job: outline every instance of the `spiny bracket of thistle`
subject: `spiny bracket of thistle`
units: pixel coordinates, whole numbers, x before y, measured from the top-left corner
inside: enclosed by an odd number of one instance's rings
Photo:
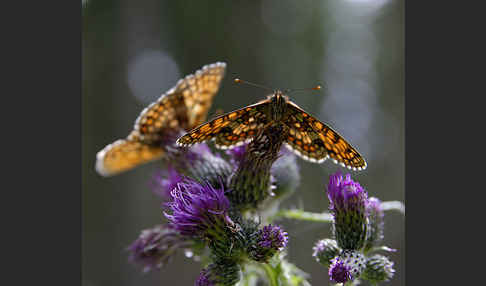
[[[277,124],[271,124],[260,131],[246,147],[245,156],[243,156],[236,171],[230,179],[229,186],[230,192],[226,193],[234,207],[241,211],[252,209],[256,209],[258,205],[268,197],[273,195],[271,180],[271,168],[273,163],[277,160],[280,149],[283,143],[283,139],[286,133],[284,128]]]

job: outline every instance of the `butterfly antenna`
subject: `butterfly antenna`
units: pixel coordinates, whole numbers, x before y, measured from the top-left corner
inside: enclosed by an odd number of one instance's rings
[[[291,89],[287,89],[283,91],[283,92],[287,94],[292,92],[299,91],[304,91],[317,90],[321,90],[322,88],[322,86],[321,85],[317,85],[317,86],[310,88]]]
[[[238,78],[235,78],[234,81],[236,83],[242,83],[253,86],[261,88],[266,90],[273,91],[272,89],[262,85],[257,84],[242,80]]]

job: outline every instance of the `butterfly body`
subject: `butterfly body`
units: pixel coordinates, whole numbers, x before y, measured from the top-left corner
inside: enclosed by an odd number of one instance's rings
[[[214,140],[217,147],[223,149],[233,148],[252,140],[258,132],[273,125],[276,130],[281,130],[284,144],[304,159],[312,162],[321,163],[330,158],[336,163],[353,170],[362,170],[366,168],[366,162],[360,154],[335,131],[306,112],[294,103],[286,96],[281,91],[277,90],[266,99],[254,104],[217,117],[209,122],[195,128],[176,141],[181,146],[188,146],[209,140]]]
[[[131,169],[142,164],[165,157],[166,151],[165,147],[169,144],[173,144],[177,135],[182,131],[188,131],[204,122],[212,103],[212,99],[217,92],[225,71],[226,63],[220,62],[208,65],[178,81],[177,84],[144,109],[136,120],[133,129],[125,139],[120,139],[107,146],[97,153],[96,169],[98,173],[104,176],[111,176]]]

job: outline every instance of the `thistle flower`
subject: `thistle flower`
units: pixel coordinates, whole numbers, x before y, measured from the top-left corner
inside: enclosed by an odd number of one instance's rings
[[[366,191],[361,187],[359,183],[353,181],[348,173],[344,178],[340,172],[330,176],[327,192],[330,203],[330,209],[333,215],[334,219],[333,227],[335,238],[339,246],[343,249],[352,249],[357,250],[362,248],[366,240],[368,219],[366,209],[368,201]]]
[[[249,248],[249,255],[253,260],[261,262],[267,262],[271,258],[278,252],[284,249],[288,242],[288,234],[281,227],[274,225],[269,225],[265,226],[260,230],[257,233],[255,241]]]
[[[211,238],[210,239],[223,233],[225,228],[234,224],[227,214],[230,206],[228,199],[225,197],[223,189],[215,189],[208,183],[201,184],[191,179],[187,178],[183,183],[179,183],[176,188],[171,191],[172,201],[166,204],[171,213],[163,212],[169,221],[169,225],[184,235],[192,237]]]
[[[370,249],[383,239],[384,225],[384,211],[381,205],[381,201],[377,198],[371,196],[368,200],[367,209],[368,216],[369,218],[368,233],[364,249],[366,251]]]
[[[335,240],[329,239],[322,239],[317,242],[313,248],[313,255],[312,255],[316,260],[317,262],[321,263],[324,267],[329,267],[331,263],[331,260],[338,255],[341,251]]]
[[[159,196],[163,199],[166,200],[171,197],[170,194],[173,189],[177,187],[177,184],[183,181],[183,177],[172,165],[168,165],[167,169],[162,171],[157,172],[154,176],[152,182],[153,192]]]
[[[143,230],[140,235],[127,249],[131,252],[129,260],[135,263],[143,265],[143,271],[147,272],[153,269],[160,268],[164,265],[169,262],[170,259],[177,250],[190,247],[195,244],[195,241],[182,236],[175,230],[166,226],[158,225],[151,229]]]
[[[393,268],[394,263],[392,262],[386,257],[382,255],[375,255],[371,257],[366,261],[366,267],[362,275],[362,278],[367,280],[375,284],[380,282],[389,281],[393,276],[395,271]]]
[[[207,267],[202,270],[198,278],[195,283],[195,286],[232,286],[236,284],[240,279],[240,267],[237,263],[232,260],[222,259],[218,259]]]
[[[270,171],[273,163],[277,160],[279,151],[283,141],[282,139],[283,131],[280,126],[270,126],[258,133],[248,145],[243,159],[240,163],[235,173],[230,180],[229,187],[232,191],[227,194],[233,206],[240,210],[255,208],[270,195],[273,195],[271,181],[271,175]]]
[[[366,259],[364,255],[358,251],[343,250],[340,255],[331,260],[331,262],[328,273],[331,280],[338,283],[344,283],[358,278],[365,269],[365,265]]]

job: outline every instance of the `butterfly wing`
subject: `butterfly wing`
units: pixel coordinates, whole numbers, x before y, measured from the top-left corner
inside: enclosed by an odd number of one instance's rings
[[[226,63],[214,63],[216,64],[207,65],[193,75],[189,75],[179,81],[176,86],[163,95],[155,102],[144,109],[136,121],[134,129],[139,132],[142,141],[149,144],[159,142],[165,136],[167,131],[171,132],[176,129],[181,129],[188,131],[202,123],[206,119],[207,113],[212,103],[212,99],[218,90],[225,71]]]
[[[102,175],[107,176],[114,175],[133,168],[137,166],[163,157],[164,151],[162,146],[164,141],[180,130],[190,130],[205,120],[208,111],[212,103],[212,99],[218,90],[226,67],[226,63],[216,63],[204,66],[193,75],[189,75],[182,79],[172,88],[143,110],[135,122],[134,129],[126,139],[117,141],[107,146],[97,154],[96,170]]]
[[[288,101],[286,117],[284,121],[289,128],[288,136],[285,143],[300,156],[305,159],[314,162],[320,163],[324,161],[328,158],[332,158],[334,162],[339,164],[344,167],[355,170],[364,170],[367,165],[363,157],[341,136],[335,131],[328,126],[307,113],[291,101]]]
[[[97,154],[96,171],[103,176],[111,176],[133,168],[133,167],[161,158],[164,153],[163,149],[159,147],[155,147],[135,140],[125,140],[118,140],[107,146]]]
[[[268,122],[266,109],[267,110],[270,101],[266,99],[255,104],[239,109],[218,117],[207,123],[203,124],[192,130],[177,140],[177,144],[181,146],[191,146],[191,145],[213,139],[217,148],[223,149],[227,149],[235,147],[244,143],[250,140],[256,135],[257,131],[265,126]]]
[[[188,76],[177,85],[176,92],[182,93],[186,107],[190,111],[188,114],[188,131],[203,123],[206,119],[207,114],[212,104],[213,98],[219,89],[221,81],[225,73],[226,64],[220,62],[205,66],[194,74]]]

